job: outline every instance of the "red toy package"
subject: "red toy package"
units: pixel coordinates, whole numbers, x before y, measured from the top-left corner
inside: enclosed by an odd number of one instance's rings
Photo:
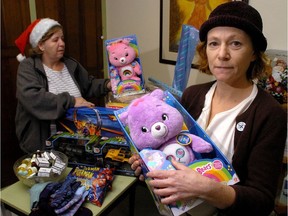
[[[110,168],[88,167],[84,166],[78,167],[79,166],[75,167],[74,167],[68,175],[67,178],[76,177],[77,181],[80,181],[82,185],[86,186],[86,190],[90,191],[89,192],[87,197],[88,201],[100,207],[101,207],[105,197],[107,191],[111,190],[114,177],[114,169]]]

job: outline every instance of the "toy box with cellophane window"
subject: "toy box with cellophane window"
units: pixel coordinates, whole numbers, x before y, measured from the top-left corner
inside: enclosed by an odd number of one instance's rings
[[[76,134],[72,134],[68,132],[59,132],[49,137],[46,141],[46,149],[49,150],[53,149],[63,153],[68,157],[68,165],[71,167],[80,166],[108,168],[115,168],[115,174],[127,176],[134,176],[134,172],[131,168],[131,165],[127,162],[132,155],[131,151],[127,142],[123,136],[113,137],[109,138],[96,135],[87,135],[85,136]]]
[[[164,91],[163,101],[175,108],[180,112],[184,120],[184,127],[188,133],[198,136],[212,145],[213,149],[210,153],[198,153],[193,151],[197,159],[187,165],[187,166],[203,175],[213,179],[224,184],[231,185],[236,184],[239,180],[238,176],[230,163],[201,127],[197,123],[188,113],[170,92]],[[151,170],[156,169],[169,170],[174,168],[162,151],[149,149],[138,150],[131,137],[129,134],[129,130],[128,126],[121,122],[120,115],[126,111],[129,108],[127,107],[114,111],[116,117],[120,124],[126,140],[130,145],[132,151],[138,153],[142,159],[142,169],[143,173],[146,178],[145,180],[159,211],[161,215],[177,216],[182,214],[193,208],[203,202],[202,200],[198,199],[191,200],[185,203],[181,201],[178,202],[174,205],[165,205],[160,202],[161,198],[155,194],[153,192],[148,183],[150,179],[145,174]]]
[[[79,165],[84,166],[115,167],[116,169],[115,173],[118,174],[130,176],[134,176],[134,172],[131,168],[128,160],[131,156],[131,151],[127,142],[123,135],[121,127],[114,114],[114,109],[102,107],[88,108],[83,107],[81,108],[71,108],[67,111],[65,116],[57,122],[57,132],[51,136],[46,141],[46,149],[54,149],[62,152],[69,157],[69,166],[75,166]]]
[[[143,73],[142,65],[140,60],[139,53],[139,49],[137,40],[136,35],[130,35],[112,39],[110,39],[105,41],[105,45],[106,49],[108,66],[108,74],[111,81],[111,84],[113,96],[117,98],[129,95],[133,95],[146,92],[145,91]]]

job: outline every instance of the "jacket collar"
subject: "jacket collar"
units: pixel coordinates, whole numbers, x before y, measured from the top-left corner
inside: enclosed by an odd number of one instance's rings
[[[77,63],[75,60],[69,57],[65,57],[65,56],[60,60],[63,61],[66,66],[68,70],[71,75],[74,75],[74,73],[76,69],[78,64]],[[37,70],[41,72],[45,75],[45,71],[43,65],[43,64],[40,57],[35,57],[34,60],[34,66]]]

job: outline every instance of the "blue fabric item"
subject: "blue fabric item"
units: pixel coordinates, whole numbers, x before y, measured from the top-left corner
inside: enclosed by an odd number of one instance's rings
[[[66,178],[64,182],[62,182],[62,184],[60,188],[55,191],[56,192],[52,194],[51,197],[52,198],[56,198],[62,195],[63,192],[64,194],[67,187],[68,189],[68,186],[76,181],[76,178]]]
[[[59,206],[58,204],[58,208],[62,208],[64,206],[72,200],[75,194],[75,193],[77,190],[81,185],[81,183],[80,182],[77,182],[73,183],[71,186],[70,184],[70,188],[68,188],[66,195],[66,197],[64,199],[60,204]]]
[[[60,216],[72,216],[77,215],[77,212],[78,210],[81,206],[87,196],[89,192],[90,191],[86,191],[86,189],[82,195],[81,199],[76,203],[72,206],[66,211],[61,214],[57,214]],[[79,215],[81,215],[80,213]]]
[[[75,193],[75,194],[71,200],[64,206],[62,208],[56,209],[55,208],[55,213],[58,214],[65,212],[67,210],[76,203],[82,198],[82,196],[86,190],[86,187],[84,186],[80,186],[82,187],[79,187]]]
[[[50,206],[55,209],[60,208],[61,208],[67,204],[73,197],[76,191],[79,187],[81,184],[81,182],[76,181],[76,178],[66,178],[62,185],[55,193],[51,195],[51,201]]]
[[[52,183],[50,182],[46,182],[42,183],[38,183],[32,186],[29,191],[30,195],[30,209],[33,210],[35,208],[37,208],[39,200],[40,194],[44,189],[47,185],[48,183]]]
[[[58,189],[61,187],[62,183],[52,182],[54,183],[48,183],[45,188],[44,188],[40,194],[39,199],[38,205],[31,211],[29,215],[32,216],[57,216],[54,211],[49,204],[50,196],[52,194]]]

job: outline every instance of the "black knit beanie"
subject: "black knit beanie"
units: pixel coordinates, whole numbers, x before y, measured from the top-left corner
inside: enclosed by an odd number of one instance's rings
[[[255,48],[261,51],[265,51],[267,47],[267,42],[262,32],[263,27],[261,15],[259,13],[256,9],[244,2],[240,1],[234,1],[230,2],[221,4],[212,11],[207,21],[203,23],[199,31],[200,41],[204,42],[207,38],[207,34],[212,28],[220,26],[226,26],[238,28],[246,32],[252,39]]]

